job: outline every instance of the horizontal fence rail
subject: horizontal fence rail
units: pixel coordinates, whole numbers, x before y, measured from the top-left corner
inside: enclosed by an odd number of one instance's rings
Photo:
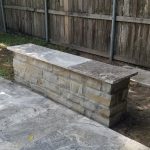
[[[110,48],[112,44],[111,39],[112,28],[112,24],[113,0],[60,0],[33,0],[29,1],[25,0],[21,1],[13,0],[4,0],[4,9],[6,21],[7,29],[12,31],[24,33],[43,38],[47,38],[51,42],[58,44],[67,46],[78,50],[83,52],[105,57],[110,57]],[[115,33],[113,43],[114,47],[113,56],[114,59],[150,68],[150,4],[150,0],[118,0],[116,6]],[[45,5],[45,1],[47,2],[47,8]]]
[[[66,12],[62,11],[50,10],[49,8],[48,12],[49,14],[58,15],[64,16],[75,17],[84,18],[91,19],[106,20],[110,21],[112,20],[112,16],[106,15],[90,14],[86,13],[82,13]],[[140,18],[131,17],[121,16],[116,16],[116,21],[119,22],[137,23],[140,24],[146,24],[150,25],[150,19]],[[44,15],[45,10],[43,9],[38,9],[27,7],[13,6],[5,5],[4,8],[7,9],[12,9],[17,10],[28,11],[32,12],[43,13]]]

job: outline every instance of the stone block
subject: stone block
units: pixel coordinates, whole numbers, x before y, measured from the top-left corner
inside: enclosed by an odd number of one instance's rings
[[[47,90],[51,90],[50,91],[55,93],[59,95],[60,95],[60,91],[59,86],[53,83],[49,82],[45,80],[43,80],[43,87],[47,89]]]
[[[27,61],[28,57],[25,55],[17,53],[15,53],[14,58],[14,60],[16,60],[27,63]]]
[[[86,109],[92,111],[96,111],[98,107],[98,104],[95,103],[89,100],[83,100],[85,101],[81,101],[80,104],[82,106]]]
[[[57,94],[57,99],[55,99],[53,100],[69,108],[78,112],[82,114],[84,113],[84,108],[80,105],[71,101],[67,99],[61,95],[59,97]]]
[[[59,87],[69,90],[70,88],[70,80],[67,78],[60,76],[58,76],[58,80],[56,84],[58,84]]]
[[[52,72],[52,65],[46,62],[41,61],[33,58],[29,58],[27,63],[28,63],[41,69],[49,72]]]
[[[82,114],[84,114],[85,109],[83,109],[85,108],[80,105],[75,103],[74,102],[71,108],[72,109]]]
[[[83,93],[83,84],[82,83],[78,83],[74,81],[70,81],[70,89],[71,93],[78,94],[78,95],[82,95]]]
[[[96,121],[106,126],[110,127],[110,122],[109,118],[106,118],[96,113],[92,113],[92,114],[91,118]]]
[[[18,60],[14,59],[13,62],[14,74],[19,75],[21,77],[23,77],[25,73],[26,69],[26,63],[24,63]]]
[[[70,79],[75,81],[79,83],[83,83],[86,79],[86,77],[80,74],[74,72],[70,72]]]
[[[85,109],[84,115],[88,117],[88,118],[92,118],[93,112],[89,110]]]
[[[85,84],[86,86],[97,90],[100,90],[102,86],[102,82],[98,80],[90,78],[91,77],[88,77]]]
[[[57,83],[58,81],[58,76],[55,74],[51,72],[44,70],[43,71],[43,79],[52,83]]]
[[[25,75],[24,73],[24,78],[29,81],[32,79],[30,78],[34,78],[38,79],[42,78],[43,72],[42,74],[42,70],[34,66],[27,64],[26,66]]]
[[[30,87],[30,82],[23,79],[22,77],[15,75],[14,78],[16,82],[26,86]]]
[[[99,106],[99,107],[96,111],[96,113],[104,117],[105,119],[105,117],[108,118],[114,116],[119,113],[123,111],[124,113],[124,111],[127,107],[127,102],[123,102],[119,104],[114,106],[115,107],[103,107]]]
[[[75,102],[73,103],[77,103],[80,104],[84,102],[84,97],[80,97],[71,93],[70,92],[69,100]]]
[[[122,91],[123,89],[127,89],[129,84],[129,80],[130,82],[129,78],[128,78],[124,80],[119,82],[120,83],[111,84],[103,81],[101,82],[101,86],[100,91],[107,93],[112,95],[117,93],[118,91]]]
[[[70,91],[63,88],[60,88],[61,94],[59,94],[68,100],[78,104],[84,103],[82,102],[86,99],[84,97],[71,93]]]
[[[107,93],[105,93],[101,91],[96,90],[88,87],[86,87],[85,90],[85,97],[89,99],[90,100],[97,102],[99,104],[109,107],[115,105],[116,105],[123,102],[127,100],[128,89],[124,89],[120,91],[114,95],[111,95]]]
[[[53,74],[54,72],[56,75],[68,78],[70,77],[70,71],[60,67],[58,67],[54,65],[52,67]]]
[[[56,93],[50,90],[46,89],[44,89],[44,92],[45,96],[46,96],[56,102],[60,103],[59,98],[61,96]]]
[[[110,94],[112,94],[112,89],[113,91],[112,87],[112,84],[110,84],[106,82],[102,81],[101,83],[101,87],[100,91]]]
[[[118,105],[119,104],[123,102],[127,101],[128,91],[128,89],[124,89],[119,91],[114,95],[112,95],[111,103],[110,106]]]
[[[41,86],[30,83],[30,88],[37,92],[41,94],[44,94],[45,97],[46,95],[44,93],[45,89]]]
[[[99,104],[101,104],[105,106],[110,106],[111,102],[112,96],[108,94],[102,92],[88,87],[86,87],[85,90],[85,97],[92,101],[94,101],[98,103]]]

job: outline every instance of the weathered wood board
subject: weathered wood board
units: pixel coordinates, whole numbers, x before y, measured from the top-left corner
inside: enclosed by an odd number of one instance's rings
[[[51,42],[62,44],[91,54],[95,54],[100,56],[109,57],[110,42],[111,26],[112,4],[112,0],[48,0],[48,16],[49,38]],[[134,64],[150,68],[150,4],[150,0],[118,0],[117,3],[116,31],[115,46],[115,59]],[[20,32],[39,37],[44,38],[45,36],[44,4],[44,0],[4,0],[7,29],[17,32]]]

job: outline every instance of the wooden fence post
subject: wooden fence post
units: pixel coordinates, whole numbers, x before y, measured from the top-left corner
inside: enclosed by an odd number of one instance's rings
[[[48,27],[48,0],[46,0],[44,1],[45,5],[45,39],[48,43],[49,39],[49,37],[48,30],[49,32]]]
[[[2,15],[2,20],[3,24],[4,32],[7,32],[6,25],[6,23],[4,11],[3,0],[0,0],[1,9]]]
[[[69,16],[65,16],[65,44],[69,44],[70,40],[69,39],[69,33],[70,35],[69,30]],[[69,11],[69,0],[64,0],[64,11],[68,13]]]
[[[112,62],[114,54],[114,50],[115,38],[116,24],[116,0],[113,0],[113,7],[112,18],[112,22],[111,35],[110,49],[110,62]]]

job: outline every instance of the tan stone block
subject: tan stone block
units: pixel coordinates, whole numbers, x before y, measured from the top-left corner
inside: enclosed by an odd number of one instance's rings
[[[97,107],[97,104],[89,100],[83,100],[85,101],[81,101],[80,104],[82,106],[86,109],[90,110],[91,111],[96,111]]]
[[[83,93],[83,85],[74,81],[70,81],[70,89],[71,93],[82,95]]]
[[[120,91],[124,90],[122,89],[127,89],[129,84],[130,79],[129,81],[129,79],[125,79],[119,82],[120,83],[111,84],[107,83],[103,81],[102,80],[102,85],[100,91],[113,95],[114,95]]]
[[[110,122],[109,118],[105,118],[102,116],[95,113],[93,113],[91,118],[96,121],[99,122],[99,123],[104,125],[108,127],[110,126]]]
[[[46,89],[44,89],[44,92],[46,96],[52,100],[60,103],[59,101],[60,95],[59,95],[56,93],[50,90]]]
[[[74,103],[71,108],[76,111],[82,114],[84,114],[85,108],[84,110],[84,106],[83,108],[82,106],[75,103]]]
[[[63,97],[64,97],[70,101],[74,102],[75,103],[79,104],[83,103],[83,102],[85,98],[81,96],[71,93],[69,90],[61,89],[61,95],[63,95]]]
[[[99,109],[97,109],[96,113],[104,117],[108,118],[114,116],[118,113],[121,113],[123,111],[124,113],[124,111],[127,107],[127,103],[125,102],[122,103],[117,105],[113,107],[104,107],[106,108],[102,107],[99,107]]]
[[[32,58],[28,57],[28,62],[27,63],[31,65],[35,66],[43,70],[50,72],[52,72],[52,65],[46,62],[43,62],[43,61]]]
[[[43,87],[52,92],[56,93],[60,95],[60,91],[59,86],[53,83],[49,82],[45,80],[43,80]]]
[[[99,115],[105,118],[109,118],[111,114],[111,112],[109,108],[100,108],[94,113],[98,113],[96,114]]]
[[[55,84],[58,84],[59,87],[69,90],[70,88],[70,80],[67,78],[60,76],[58,76],[58,82]]]
[[[83,84],[86,79],[86,77],[85,76],[74,72],[70,72],[70,79],[78,82],[81,83],[82,82]]]
[[[93,114],[93,112],[89,110],[85,109],[84,115],[88,117],[89,118],[91,118]]]
[[[24,76],[26,69],[27,64],[26,66],[26,64],[18,60],[13,60],[13,63],[14,73],[22,77]]]
[[[14,60],[17,60],[23,62],[27,62],[28,57],[24,55],[17,53],[15,53],[14,58]]]
[[[42,76],[43,74],[41,69],[31,65],[26,65],[26,68],[24,78],[29,81],[30,81],[31,78],[35,78],[39,79],[43,77]]]
[[[103,92],[107,93],[109,93],[107,94],[112,93],[112,85],[103,81],[102,80],[102,85],[100,90]]]
[[[100,90],[102,86],[102,82],[98,80],[94,79],[93,79],[89,77],[90,78],[87,78],[85,85],[88,87],[94,88],[95,89]]]
[[[55,75],[62,76],[68,78],[70,77],[70,71],[63,68],[52,65],[54,66],[52,66],[53,70],[52,68],[53,73],[57,74]]]
[[[51,72],[44,70],[43,71],[43,79],[48,81],[52,83],[57,83],[58,81],[58,76],[55,74]]]
[[[25,85],[29,87],[30,87],[30,85],[29,81],[24,80],[22,77],[16,75],[14,76],[15,82],[16,82],[20,84]]]
[[[30,83],[30,85],[31,89],[41,94],[44,94],[45,89],[43,87]]]
[[[101,92],[102,91],[97,91],[97,90],[86,87],[85,93],[85,97],[86,97],[92,101],[94,101],[101,105],[110,106],[111,102],[111,97],[112,99],[111,95],[106,94]]]

